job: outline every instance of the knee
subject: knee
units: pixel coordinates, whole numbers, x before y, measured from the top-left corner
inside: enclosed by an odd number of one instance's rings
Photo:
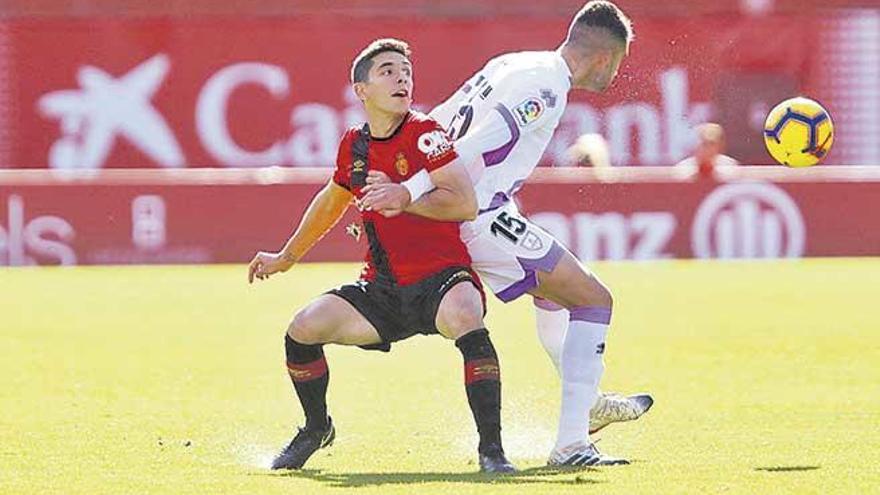
[[[474,286],[462,283],[448,292],[441,302],[437,316],[437,325],[441,332],[452,338],[457,338],[469,332],[483,327],[483,308],[481,296]]]
[[[588,283],[583,285],[577,293],[577,301],[573,306],[584,306],[599,307],[613,309],[613,296],[610,290],[602,282],[597,279],[593,278]]]
[[[597,306],[606,307],[613,310],[613,296],[609,288],[600,282],[597,282],[598,288],[596,292],[596,301],[593,305]]]
[[[324,336],[321,331],[319,326],[308,309],[303,309],[296,314],[289,324],[287,330],[287,335],[297,343],[309,345],[315,344],[324,343]]]
[[[465,334],[470,331],[478,329],[483,327],[482,312],[482,306],[466,301],[461,304],[451,303],[443,312],[438,314],[438,320],[450,333],[455,338]]]

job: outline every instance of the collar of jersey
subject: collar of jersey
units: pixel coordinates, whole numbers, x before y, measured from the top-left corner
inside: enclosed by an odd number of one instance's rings
[[[568,82],[570,87],[572,79],[572,74],[570,69],[567,63],[560,53],[562,52],[558,49],[554,51],[556,63],[560,66],[560,70],[566,75],[566,79]]]
[[[412,111],[408,111],[404,118],[401,122],[389,136],[382,138],[374,137],[371,133],[369,138],[373,141],[380,142],[388,141],[394,138],[400,131],[403,127],[406,122],[410,119],[412,115]]]

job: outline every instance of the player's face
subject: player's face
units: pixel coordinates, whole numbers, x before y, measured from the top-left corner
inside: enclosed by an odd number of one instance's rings
[[[624,45],[620,44],[611,49],[605,50],[593,56],[593,60],[589,64],[584,79],[583,86],[590,91],[599,92],[603,92],[610,86],[617,74],[620,66],[627,53],[627,49]]]
[[[413,84],[412,64],[406,57],[396,52],[384,52],[373,58],[373,64],[368,74],[368,78],[362,88],[363,100],[367,109],[396,114],[405,113],[410,110],[412,103]]]

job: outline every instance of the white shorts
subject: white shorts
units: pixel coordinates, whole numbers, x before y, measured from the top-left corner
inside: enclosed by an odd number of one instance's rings
[[[538,285],[537,271],[550,272],[555,268],[565,251],[563,247],[547,232],[531,222],[520,214],[512,201],[497,209],[483,213],[473,221],[463,223],[461,227],[461,238],[465,243],[472,259],[472,267],[501,301],[508,302],[514,300]]]

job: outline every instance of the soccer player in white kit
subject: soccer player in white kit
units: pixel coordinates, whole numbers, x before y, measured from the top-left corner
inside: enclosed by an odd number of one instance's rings
[[[556,51],[506,53],[491,60],[448,99],[429,114],[446,127],[473,180],[479,206],[479,217],[462,225],[461,236],[468,248],[474,268],[502,302],[509,302],[528,292],[535,297],[539,338],[562,377],[562,401],[556,445],[549,459],[549,465],[595,465],[624,464],[628,461],[600,454],[588,436],[610,422],[637,418],[654,403],[649,395],[630,396],[608,395],[597,403],[599,382],[604,369],[605,336],[611,319],[612,296],[603,283],[547,232],[519,214],[513,196],[535,168],[560,121],[571,89],[603,92],[613,80],[633,38],[630,20],[611,2],[596,0],[587,3],[574,17],[564,42]],[[363,205],[393,216],[433,188],[426,173],[401,184],[391,184],[379,175],[374,175]]]

